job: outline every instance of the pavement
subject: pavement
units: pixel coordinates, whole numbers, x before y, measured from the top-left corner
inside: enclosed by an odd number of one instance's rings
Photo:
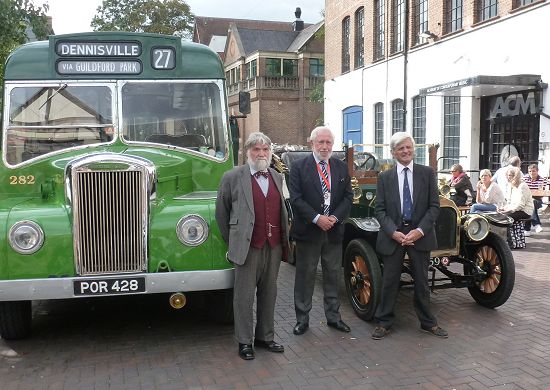
[[[320,273],[317,280],[309,331],[300,337],[291,334],[295,321],[293,306],[294,267],[283,262],[278,281],[279,290],[275,315],[276,340],[286,346],[283,355],[257,349],[255,361],[244,361],[238,357],[232,326],[213,323],[201,309],[193,306],[177,311],[170,309],[164,295],[34,302],[33,334],[30,339],[14,342],[0,341],[0,390],[53,389],[370,389],[550,389],[550,222],[544,220],[544,231],[527,239],[527,248],[513,251],[516,267],[516,284],[510,299],[498,309],[486,309],[476,304],[465,289],[438,290],[432,296],[432,305],[441,325],[449,331],[449,339],[440,339],[421,331],[412,306],[412,289],[403,288],[396,307],[397,320],[390,335],[378,342],[370,338],[374,325],[356,318],[341,287],[342,318],[353,330],[346,335],[328,327],[323,313]]]

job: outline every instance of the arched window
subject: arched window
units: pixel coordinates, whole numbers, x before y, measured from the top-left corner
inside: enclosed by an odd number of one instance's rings
[[[355,15],[355,47],[354,58],[355,68],[359,68],[364,66],[364,7],[360,7],[356,12]]]
[[[342,60],[341,58],[342,66],[342,73],[346,73],[350,71],[350,18],[349,16],[343,19],[342,26]]]

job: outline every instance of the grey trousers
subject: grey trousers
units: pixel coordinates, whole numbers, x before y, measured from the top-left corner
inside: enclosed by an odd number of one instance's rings
[[[282,257],[282,249],[281,245],[271,248],[267,242],[262,249],[250,247],[245,263],[241,265],[235,265],[234,302],[234,319],[235,339],[242,344],[252,344],[254,338],[265,341],[272,341],[274,337],[274,312],[277,293],[277,279]],[[256,325],[255,332],[253,332],[253,308],[255,295],[256,297]]]
[[[324,309],[326,318],[328,322],[336,322],[342,320],[339,311],[340,303],[338,295],[342,260],[342,242],[334,243],[328,241],[326,233],[323,233],[323,239],[319,242],[296,241],[296,266],[294,292],[294,299],[296,316],[297,322],[305,323],[309,323],[309,313],[312,307],[312,298],[313,294],[317,268],[320,259],[321,260],[324,298]]]
[[[413,301],[415,310],[418,318],[422,326],[426,328],[437,325],[437,320],[431,311],[430,306],[430,291],[428,281],[428,268],[430,255],[429,251],[418,251],[412,246],[405,247],[399,246],[392,255],[382,257],[384,266],[383,281],[381,300],[377,308],[375,315],[375,322],[379,325],[387,329],[391,327],[395,319],[394,309],[399,291],[401,274],[405,251],[407,251],[410,259],[412,275],[414,282],[414,296]]]

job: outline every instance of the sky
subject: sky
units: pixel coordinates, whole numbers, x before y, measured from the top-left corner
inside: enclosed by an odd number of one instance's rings
[[[256,0],[186,0],[193,14],[201,16],[263,20],[286,21],[291,22],[295,20],[294,12],[296,7],[300,7],[302,11],[301,19],[307,23],[316,23],[323,19],[321,13],[324,8],[324,0],[278,0],[274,1]],[[44,0],[50,5],[47,15],[52,16],[53,27],[55,34],[64,34],[91,31],[90,22],[95,15],[98,6],[102,5],[102,0],[86,0],[82,1],[68,0]]]

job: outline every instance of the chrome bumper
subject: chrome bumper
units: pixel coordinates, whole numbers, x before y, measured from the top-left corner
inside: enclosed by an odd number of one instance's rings
[[[176,292],[216,290],[233,288],[234,280],[234,269],[202,271],[127,274],[95,276],[58,278],[5,280],[0,281],[0,301],[35,300],[80,298],[89,296],[75,296],[74,291],[74,281],[81,279],[89,280],[141,276],[145,276],[146,291],[138,294],[167,293]],[[116,294],[120,296],[129,294]]]

